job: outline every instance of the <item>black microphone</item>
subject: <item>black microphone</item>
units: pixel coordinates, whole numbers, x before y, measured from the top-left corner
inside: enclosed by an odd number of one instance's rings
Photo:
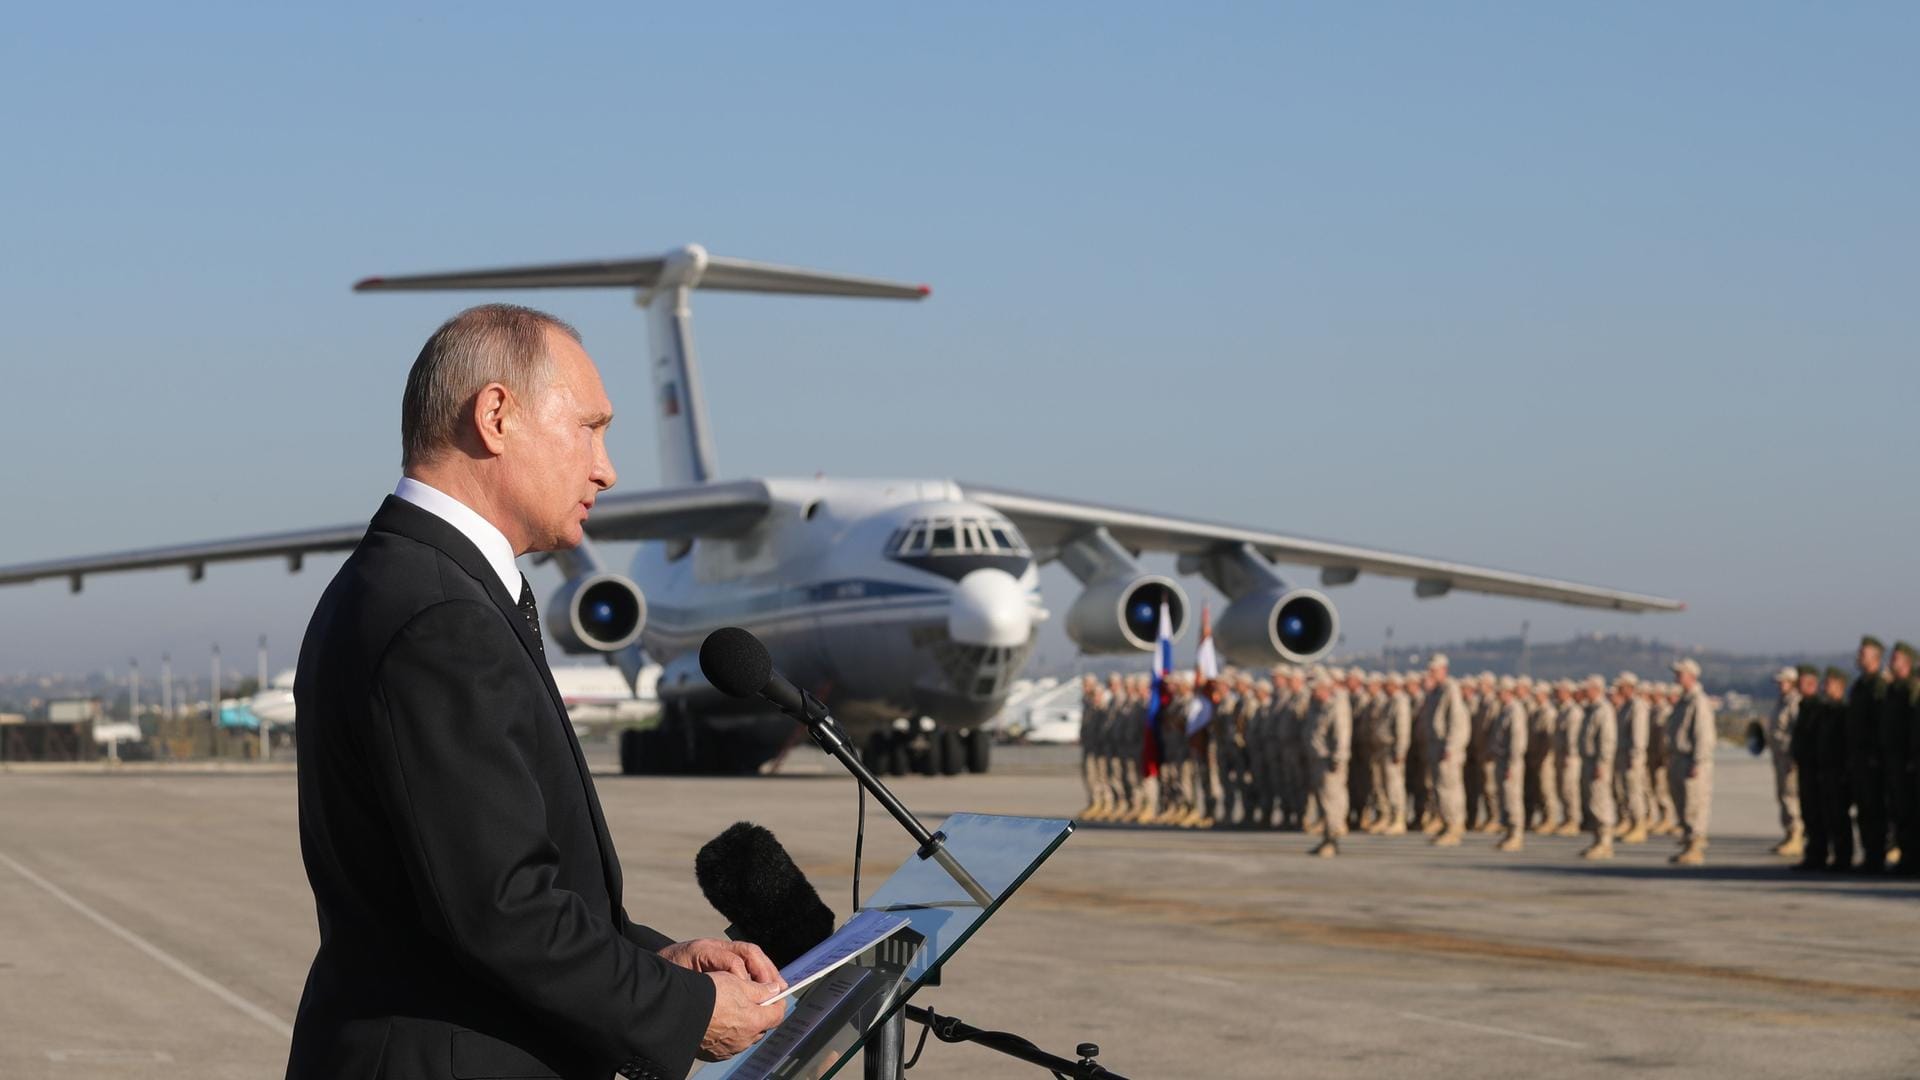
[[[695,865],[697,883],[712,907],[732,922],[731,937],[759,945],[777,967],[784,967],[832,934],[836,918],[770,831],[755,824],[740,821],[709,842],[697,853]]]
[[[723,627],[710,633],[703,643],[699,655],[701,670],[711,684],[722,693],[738,698],[761,696],[789,715],[804,722],[819,720],[826,715],[824,707],[807,696],[773,668],[768,649],[750,632],[740,627]]]

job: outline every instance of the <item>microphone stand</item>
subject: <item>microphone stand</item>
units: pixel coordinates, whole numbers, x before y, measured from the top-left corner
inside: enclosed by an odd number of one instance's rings
[[[879,802],[920,845],[916,854],[923,860],[932,858],[984,909],[992,904],[993,898],[947,850],[943,833],[930,831],[898,799],[887,786],[862,764],[847,743],[843,734],[822,703],[810,693],[801,690],[802,707],[798,711],[788,710],[788,714],[806,726],[815,742],[849,771],[865,790]]]
[[[1076,1047],[1077,1061],[1044,1052],[1027,1039],[1011,1033],[978,1029],[952,1016],[942,1016],[927,1008],[909,1005],[903,1008],[907,1019],[925,1026],[937,1038],[946,1043],[973,1042],[1019,1060],[1045,1068],[1057,1076],[1080,1080],[1127,1080],[1125,1076],[1111,1072],[1094,1060],[1101,1051],[1096,1044],[1083,1043]]]
[[[971,1041],[1076,1080],[1126,1080],[1093,1062],[1099,1047],[1089,1043],[1080,1045],[1078,1062],[1045,1053],[1029,1041],[1009,1033],[976,1029],[952,1017],[942,1017],[916,1006],[903,1006],[870,1035],[864,1050],[865,1080],[899,1080],[904,1072],[905,1022],[908,1017],[923,1025],[944,1042]],[[917,856],[937,862],[984,911],[994,899],[948,851],[943,832],[931,832],[856,756],[824,704],[807,691],[800,690],[800,707],[781,710],[804,725],[817,745],[834,758],[880,803],[919,844]]]

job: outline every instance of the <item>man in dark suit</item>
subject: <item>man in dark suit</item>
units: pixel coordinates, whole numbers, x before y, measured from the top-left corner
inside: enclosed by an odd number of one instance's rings
[[[621,872],[582,752],[546,663],[531,589],[513,563],[518,554],[575,547],[596,495],[616,481],[603,441],[612,412],[592,361],[567,325],[529,309],[489,304],[457,315],[432,336],[411,369],[403,403],[404,477],[320,599],[301,648],[296,684],[301,849],[316,901],[321,941],[299,1006],[288,1067],[289,1078],[636,1077],[682,1078],[696,1056],[712,1061],[739,1052],[781,1019],[783,1007],[757,1005],[785,986],[757,947],[710,939],[680,942],[627,918]]]

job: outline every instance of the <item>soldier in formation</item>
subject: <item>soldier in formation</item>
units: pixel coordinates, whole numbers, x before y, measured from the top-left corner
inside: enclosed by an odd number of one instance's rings
[[[1785,687],[1767,735],[1771,749],[1786,748],[1786,776],[1776,755],[1777,790],[1789,841],[1797,824],[1802,838],[1796,870],[1920,876],[1920,731],[1920,678],[1916,678],[1914,646],[1901,640],[1888,649],[1872,635],[1863,637],[1856,654],[1856,674],[1850,679],[1839,667],[1795,669],[1792,688]],[[1783,844],[1780,854],[1794,854]]]
[[[1336,857],[1346,836],[1424,834],[1435,847],[1458,847],[1470,832],[1497,833],[1496,851],[1522,851],[1526,834],[1591,837],[1580,853],[1591,860],[1612,858],[1616,843],[1638,844],[1655,835],[1679,835],[1678,866],[1704,863],[1710,818],[1715,716],[1692,659],[1675,663],[1673,684],[1645,682],[1632,673],[1554,681],[1484,675],[1456,679],[1445,656],[1436,654],[1420,673],[1279,665],[1264,674],[1230,669],[1211,679],[1177,671],[1156,685],[1145,675],[1082,679],[1082,820],[1193,828],[1253,828],[1317,833],[1314,855]],[[1866,826],[1880,829],[1882,853],[1899,843],[1920,844],[1920,808],[1912,797],[1916,681],[1913,649],[1901,643],[1883,673],[1876,653],[1862,646],[1860,679],[1819,694],[1818,671],[1782,672],[1782,703],[1771,730],[1787,841],[1778,850],[1820,867],[1851,858],[1853,828],[1870,771],[1884,810]],[[1870,715],[1875,757],[1854,749]]]

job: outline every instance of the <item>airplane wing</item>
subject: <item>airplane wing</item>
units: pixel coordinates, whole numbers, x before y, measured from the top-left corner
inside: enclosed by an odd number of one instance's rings
[[[347,525],[1,566],[0,585],[20,584],[46,579],[67,578],[71,591],[78,592],[86,575],[177,566],[188,568],[191,580],[201,580],[209,563],[285,557],[291,572],[299,570],[306,554],[353,550],[366,531],[365,522]],[[670,539],[736,535],[764,516],[772,500],[765,486],[757,481],[741,481],[605,496],[597,499],[585,530],[591,538],[610,540]]]
[[[1414,579],[1416,596],[1431,597],[1457,591],[1507,596],[1631,612],[1667,612],[1684,610],[1685,604],[1677,600],[1283,534],[963,483],[967,499],[1000,511],[1020,529],[1037,552],[1048,558],[1077,536],[1104,526],[1120,544],[1135,551],[1155,551],[1198,555],[1225,546],[1247,543],[1275,562],[1320,567],[1323,585],[1347,584],[1363,573]]]

